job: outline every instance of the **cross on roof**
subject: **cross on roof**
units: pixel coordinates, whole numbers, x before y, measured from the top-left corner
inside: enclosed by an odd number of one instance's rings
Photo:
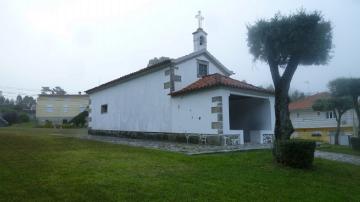
[[[202,23],[204,19],[205,18],[201,15],[201,11],[198,11],[198,14],[194,17],[198,19],[198,28],[202,28]]]

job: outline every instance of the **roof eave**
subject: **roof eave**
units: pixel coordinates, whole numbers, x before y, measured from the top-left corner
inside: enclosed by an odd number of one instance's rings
[[[98,86],[85,91],[87,94],[91,94],[108,88],[112,87],[121,83],[147,74],[167,67],[172,64],[172,60],[167,60],[160,63],[153,65],[149,67],[144,68],[137,71],[123,76],[105,83]]]
[[[239,90],[252,92],[261,93],[274,96],[273,95],[275,94],[272,92],[265,91],[259,90],[255,90],[238,88],[233,86],[230,86],[222,84],[214,84],[216,85],[211,85],[201,88],[185,91],[180,90],[172,93],[167,94],[173,97],[184,95],[200,91],[212,88],[218,87],[222,87],[226,88],[235,89]]]

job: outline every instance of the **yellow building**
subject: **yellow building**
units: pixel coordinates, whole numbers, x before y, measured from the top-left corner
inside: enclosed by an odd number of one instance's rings
[[[312,106],[316,100],[326,98],[327,98],[331,95],[329,93],[323,92],[305,98],[301,100],[290,103],[289,107],[290,113],[290,117],[295,131],[292,137],[296,137],[306,139],[312,139],[317,141],[330,142],[330,135],[335,133],[337,124],[335,117],[332,111],[325,112],[315,111],[312,108]],[[341,135],[353,135],[356,127],[355,123],[357,122],[357,119],[353,109],[349,109],[342,117],[341,124]]]
[[[89,103],[89,99],[88,95],[82,95],[41,95],[37,98],[36,111],[36,118],[39,124],[42,125],[47,121],[51,121],[54,124],[60,124],[69,122],[75,116],[82,112],[88,107]]]

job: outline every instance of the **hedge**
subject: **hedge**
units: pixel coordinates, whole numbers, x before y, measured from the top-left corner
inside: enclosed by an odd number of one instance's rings
[[[275,142],[274,149],[274,154],[278,163],[283,164],[283,165],[295,168],[311,168],[313,163],[314,157],[314,153],[316,145],[317,144],[313,141],[305,140],[298,140],[292,139],[294,140],[287,140],[283,141]]]
[[[350,141],[352,149],[355,150],[360,151],[360,137],[351,137]]]

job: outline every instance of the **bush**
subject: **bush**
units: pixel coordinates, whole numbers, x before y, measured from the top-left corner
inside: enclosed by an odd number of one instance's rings
[[[27,114],[23,113],[21,113],[18,118],[20,123],[25,122],[29,122],[30,120],[29,116]]]
[[[84,127],[86,124],[88,115],[88,111],[84,111],[80,113],[71,120],[70,123],[78,127]]]
[[[13,111],[7,111],[9,112],[5,112],[3,115],[3,118],[11,125],[15,123],[18,123],[19,121],[19,116],[17,112]]]
[[[314,158],[314,153],[316,145],[314,141],[304,140],[285,140],[287,141],[282,141],[275,143],[274,148],[274,154],[278,163],[295,168],[311,168]]]
[[[350,141],[352,149],[355,150],[360,151],[360,137],[351,137]]]
[[[45,128],[53,128],[54,127],[51,121],[46,120],[45,124],[41,127]]]
[[[76,126],[72,124],[66,123],[64,124],[63,125],[62,123],[61,128],[66,129],[76,128]]]

